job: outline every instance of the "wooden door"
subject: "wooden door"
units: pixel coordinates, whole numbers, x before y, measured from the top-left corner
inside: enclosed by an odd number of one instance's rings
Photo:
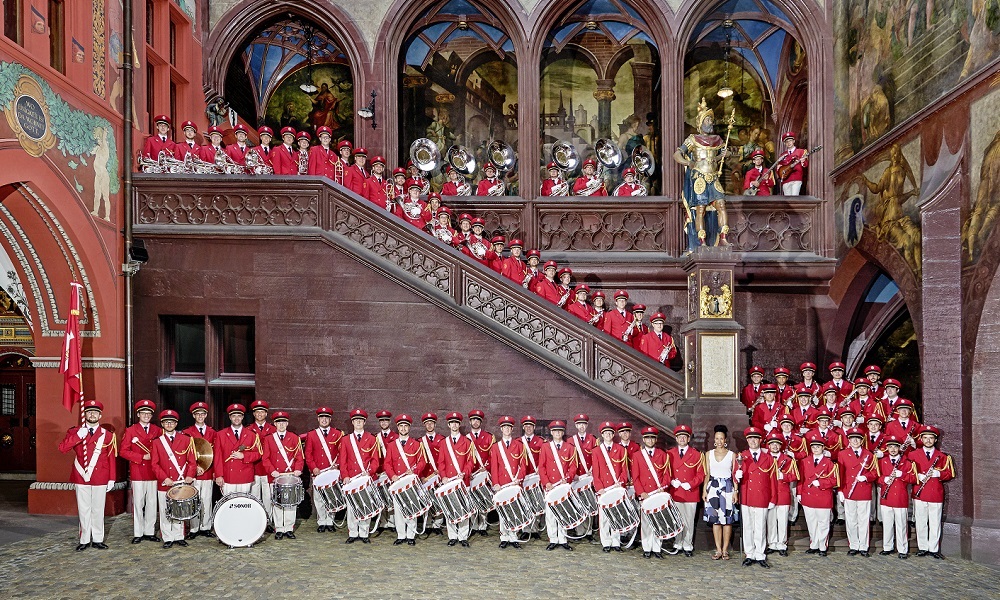
[[[36,421],[35,408],[35,374],[33,369],[0,369],[0,472],[34,472],[36,463],[35,440]]]

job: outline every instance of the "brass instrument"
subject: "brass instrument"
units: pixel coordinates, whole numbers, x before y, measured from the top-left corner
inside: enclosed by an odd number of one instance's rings
[[[428,173],[436,169],[441,159],[439,148],[436,143],[426,138],[420,138],[411,143],[410,149],[410,158],[415,166],[421,171]]]
[[[308,165],[309,155],[307,150],[300,149],[298,159],[298,175],[304,175],[308,174]]]
[[[534,273],[529,270],[526,274],[522,282],[522,287],[526,289],[529,287],[530,281],[534,278]]]
[[[557,305],[557,306],[562,307],[565,305],[569,298],[571,294],[571,290],[567,290],[562,296],[559,301]]]
[[[589,324],[594,325],[598,322],[603,314],[603,311],[600,311],[595,309],[595,314],[588,320]]]
[[[636,176],[637,182],[641,189],[632,193],[632,196],[648,196],[648,191],[645,183],[651,177],[655,170],[655,160],[651,152],[645,146],[641,145],[633,149],[630,159],[632,168],[636,171]]]
[[[334,168],[334,176],[336,183],[343,185],[344,179],[344,168],[343,161],[338,157],[334,159],[335,161],[333,166]]]
[[[259,153],[254,151],[255,152],[248,152],[246,156],[246,172],[250,174],[255,174],[259,175],[266,174],[273,174],[273,168],[265,163],[262,159]]]
[[[504,181],[505,176],[516,167],[516,153],[510,145],[501,141],[491,141],[487,147],[487,154],[491,163],[496,167],[500,181],[489,189],[487,193],[488,196],[505,196],[506,188]]]
[[[459,196],[472,196],[472,188],[467,179],[475,174],[477,167],[475,156],[464,146],[454,145],[449,148],[446,154],[446,160],[450,165],[462,178],[462,183],[457,186],[457,192]]]
[[[628,342],[628,339],[634,331],[636,326],[636,322],[634,319],[632,322],[623,334],[622,339],[623,342]]]
[[[562,141],[555,144],[552,148],[551,153],[552,161],[558,166],[562,176],[563,182],[553,187],[552,192],[552,196],[569,196],[569,186],[568,177],[576,170],[579,165],[579,160],[577,152],[573,144],[567,141]]]
[[[663,363],[667,360],[670,351],[674,346],[673,342],[671,337],[668,343],[661,352],[657,362]]]
[[[212,464],[214,456],[212,445],[205,438],[195,437],[193,440],[196,463],[202,474],[208,471]]]
[[[387,182],[384,189],[386,197],[386,202],[385,207],[387,211],[391,211],[392,205],[396,200],[395,189],[395,184],[391,182]]]
[[[620,150],[614,142],[606,138],[602,138],[597,141],[595,145],[595,150],[598,163],[598,168],[594,179],[588,181],[585,189],[581,191],[579,195],[584,196],[590,196],[605,188],[604,177],[604,169],[616,169],[622,164],[622,155]]]
[[[244,452],[244,451],[249,449],[251,447],[244,445],[241,444],[238,448],[232,451],[230,455],[225,461],[225,462],[229,462],[229,461],[234,459],[234,457],[235,453],[240,452]]]

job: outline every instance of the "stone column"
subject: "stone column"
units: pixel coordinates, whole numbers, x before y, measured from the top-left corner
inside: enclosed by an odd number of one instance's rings
[[[594,98],[598,101],[598,138],[613,138],[617,141],[617,136],[612,136],[611,124],[611,104],[616,98],[614,91],[614,80],[597,80],[597,89],[593,94]]]

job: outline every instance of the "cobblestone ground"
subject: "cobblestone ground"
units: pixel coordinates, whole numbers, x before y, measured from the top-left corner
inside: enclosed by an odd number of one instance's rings
[[[74,551],[77,531],[68,529],[31,539],[13,542],[0,548],[0,590],[5,598],[288,598],[380,598],[517,596],[535,598],[557,594],[565,598],[703,598],[716,595],[736,600],[746,598],[963,598],[997,598],[1000,593],[1000,571],[955,558],[940,561],[929,558],[849,557],[839,543],[827,559],[804,554],[800,538],[789,557],[772,557],[773,568],[742,567],[736,556],[730,561],[712,561],[707,551],[697,550],[694,557],[668,556],[663,560],[644,559],[639,551],[605,554],[599,546],[580,541],[572,553],[562,549],[546,552],[544,540],[531,542],[524,550],[499,549],[495,528],[489,537],[473,536],[470,548],[446,547],[446,537],[419,538],[415,547],[391,545],[396,536],[391,531],[366,544],[345,545],[346,531],[318,534],[313,519],[299,526],[296,540],[265,540],[253,548],[229,549],[211,539],[199,537],[184,547],[165,549],[153,542],[131,545],[131,516],[123,515],[108,521],[107,550]],[[707,530],[700,528],[696,534],[704,545]]]

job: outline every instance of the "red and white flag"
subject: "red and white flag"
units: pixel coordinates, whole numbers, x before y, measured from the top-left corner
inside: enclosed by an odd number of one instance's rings
[[[67,320],[64,338],[63,348],[59,371],[63,374],[64,380],[62,404],[68,410],[72,410],[73,404],[79,402],[82,407],[83,394],[81,374],[82,370],[81,341],[79,333],[80,295],[83,286],[76,282],[71,282],[71,300],[69,316]]]

